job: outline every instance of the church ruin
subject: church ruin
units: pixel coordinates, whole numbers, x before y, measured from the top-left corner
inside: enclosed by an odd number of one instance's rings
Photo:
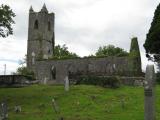
[[[39,12],[35,12],[32,7],[30,8],[29,13],[29,18],[28,37],[27,58],[27,66],[29,70],[34,71],[35,76],[37,80],[39,80],[43,83],[61,83],[65,82],[63,81],[66,76],[75,76],[86,75],[107,76],[114,76],[114,75],[130,77],[140,76],[142,72],[141,67],[141,61],[140,54],[137,58],[137,56],[117,57],[113,57],[91,58],[84,58],[72,59],[58,60],[54,60],[48,59],[53,56],[54,52],[55,40],[54,29],[54,25],[55,17],[54,13],[49,13],[45,5],[44,5],[40,11]],[[129,51],[134,53],[134,49],[133,51]]]

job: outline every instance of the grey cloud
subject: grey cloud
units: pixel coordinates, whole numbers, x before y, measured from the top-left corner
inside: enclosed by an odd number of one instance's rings
[[[14,26],[14,36],[5,39],[8,40],[13,39],[13,42],[8,43],[0,42],[1,46],[0,51],[1,57],[0,59],[10,59],[17,60],[22,58],[26,54],[28,27],[28,10],[32,4],[34,11],[39,11],[45,2],[47,7],[50,12],[55,12],[56,19],[55,24],[55,28],[56,44],[64,43],[68,46],[70,51],[76,52],[82,56],[93,53],[97,50],[99,46],[105,45],[112,44],[116,46],[124,48],[125,50],[129,50],[130,44],[130,38],[133,36],[137,36],[139,39],[139,43],[143,60],[144,61],[143,66],[147,65],[147,61],[145,57],[145,52],[143,46],[145,39],[146,34],[150,26],[152,19],[154,11],[158,3],[158,0],[129,0],[139,5],[135,10],[130,9],[130,11],[125,10],[123,11],[128,17],[121,13],[119,14],[118,9],[124,9],[123,6],[119,6],[119,8],[115,8],[111,6],[111,10],[115,10],[114,17],[109,15],[112,11],[108,11],[108,9],[103,6],[102,10],[100,5],[99,10],[95,5],[101,2],[107,5],[110,5],[110,0],[83,0],[79,1],[71,0],[40,0],[42,1],[36,0],[18,0],[16,1],[4,0],[3,3],[8,3],[15,11],[17,15],[15,19],[16,23]],[[100,25],[98,24],[102,24],[95,21],[95,26],[93,20],[98,19],[97,21],[104,22],[104,24]],[[93,8],[95,12],[101,14],[101,16],[93,13],[92,10]],[[75,14],[78,18],[80,14],[82,18],[74,19]],[[126,0],[121,1],[125,3]],[[90,10],[89,12],[84,10]],[[77,15],[76,13],[80,13]],[[87,21],[93,22],[91,23]],[[140,11],[136,10],[139,9]]]

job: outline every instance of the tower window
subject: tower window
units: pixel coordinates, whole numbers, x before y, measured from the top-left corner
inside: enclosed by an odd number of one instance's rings
[[[34,29],[38,29],[38,20],[36,20],[34,25]]]
[[[48,51],[48,54],[51,54],[50,48]]]
[[[48,31],[52,30],[51,29],[51,25],[49,21],[48,23]]]
[[[54,36],[54,32],[52,38],[52,42],[53,50],[55,45]]]

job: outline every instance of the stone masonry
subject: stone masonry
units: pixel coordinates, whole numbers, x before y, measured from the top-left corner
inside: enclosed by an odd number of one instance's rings
[[[54,13],[48,13],[48,11],[45,5],[45,3],[40,12],[34,12],[33,8],[31,7],[29,11],[29,19],[28,36],[28,40],[27,57],[27,67],[30,69],[34,69],[35,60],[38,59],[47,59],[53,55],[54,39]]]
[[[36,79],[42,81],[40,82],[44,83],[44,81],[48,83],[64,83],[64,78],[68,75],[70,80],[70,76],[75,75],[73,76],[86,75],[108,76],[118,75],[119,76],[138,76],[142,73],[141,68],[141,61],[140,56],[138,57],[133,57],[135,56],[129,57],[114,57],[92,58],[81,58],[77,59],[57,60],[51,60],[47,59],[50,58],[54,53],[54,42],[55,44],[54,37],[54,13],[48,13],[48,11],[45,5],[44,5],[41,10],[40,12],[34,12],[33,8],[31,7],[29,11],[29,19],[28,38],[27,59],[27,67],[35,73]],[[137,47],[139,48],[138,44],[137,42]],[[134,51],[135,50],[130,51],[133,53]]]

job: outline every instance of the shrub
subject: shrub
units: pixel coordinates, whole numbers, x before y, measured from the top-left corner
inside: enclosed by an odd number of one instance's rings
[[[94,85],[98,85],[104,87],[118,88],[120,85],[120,79],[119,81],[118,77],[112,77],[98,76],[80,76],[77,81],[76,84],[81,84]]]
[[[24,76],[28,79],[31,80],[35,80],[35,77],[34,72],[29,70],[26,66],[21,66],[23,67],[19,67],[16,72],[15,74],[19,75],[23,75]]]

